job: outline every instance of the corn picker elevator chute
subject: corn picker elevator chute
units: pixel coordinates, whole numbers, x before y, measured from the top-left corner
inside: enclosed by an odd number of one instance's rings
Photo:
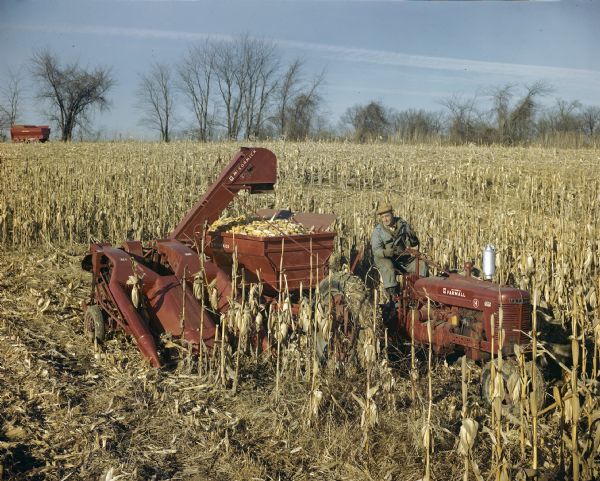
[[[301,288],[312,289],[325,277],[329,258],[333,250],[335,233],[326,230],[336,217],[326,214],[293,214],[288,211],[264,210],[256,213],[266,220],[283,217],[303,225],[306,233],[291,235],[285,234],[262,237],[206,231],[241,190],[248,190],[251,194],[272,191],[277,177],[277,159],[273,153],[264,148],[242,148],[232,159],[217,179],[166,239],[155,240],[145,245],[138,241],[126,241],[119,248],[103,243],[93,243],[81,266],[92,274],[92,291],[89,301],[84,304],[86,329],[91,339],[104,340],[106,330],[120,329],[133,336],[142,354],[156,367],[161,367],[160,336],[165,333],[197,351],[201,341],[208,349],[212,347],[220,314],[228,310],[231,299],[238,299],[241,293],[233,291],[231,273],[233,253],[237,253],[238,266],[245,271],[247,282],[262,282],[266,301],[273,303],[284,286],[292,295]],[[204,292],[198,299],[194,294],[193,283],[198,275],[216,291],[216,302],[211,303]],[[203,262],[199,254],[202,247],[208,258]]]

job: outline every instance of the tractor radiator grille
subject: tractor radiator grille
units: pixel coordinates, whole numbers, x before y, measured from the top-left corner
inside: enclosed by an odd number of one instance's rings
[[[527,342],[527,338],[522,332],[527,333],[531,328],[531,304],[529,302],[521,304],[502,304],[502,322],[505,333],[504,344],[506,346],[514,344],[522,344]],[[498,342],[498,336],[500,320],[500,314],[498,309],[494,314],[495,324],[495,342]]]

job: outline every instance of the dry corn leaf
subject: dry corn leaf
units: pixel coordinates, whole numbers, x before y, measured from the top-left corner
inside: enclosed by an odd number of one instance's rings
[[[459,434],[459,443],[458,450],[459,454],[466,456],[469,454],[474,445],[475,441],[479,428],[479,423],[471,418],[465,418],[462,423]]]

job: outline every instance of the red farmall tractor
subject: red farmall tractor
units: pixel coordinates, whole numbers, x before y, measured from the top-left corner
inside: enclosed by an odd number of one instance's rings
[[[297,317],[305,294],[318,288],[322,304],[329,307],[333,335],[329,348],[343,359],[356,343],[361,327],[359,311],[371,303],[362,282],[350,272],[331,272],[329,266],[336,234],[330,229],[335,217],[328,214],[296,213],[265,209],[254,214],[269,224],[282,217],[303,226],[302,233],[263,236],[214,231],[209,228],[241,190],[245,190],[252,194],[271,191],[276,181],[277,159],[273,153],[263,148],[241,148],[217,179],[166,239],[155,240],[145,245],[138,241],[126,241],[119,247],[98,243],[92,244],[82,263],[83,268],[92,274],[92,295],[84,306],[86,327],[91,337],[103,341],[107,329],[119,328],[133,336],[140,350],[153,366],[161,367],[161,336],[166,335],[195,352],[201,344],[208,349],[212,348],[220,318],[231,307],[231,301],[248,294],[252,285],[260,285],[260,303],[268,309],[289,309],[291,318]],[[530,298],[528,292],[476,278],[472,264],[467,262],[464,274],[444,271],[433,277],[421,277],[417,274],[400,275],[401,293],[392,304],[383,305],[383,323],[393,339],[413,338],[416,343],[430,344],[437,353],[463,353],[473,360],[487,360],[501,348],[504,356],[512,356],[516,345],[527,344],[531,313]],[[255,333],[257,342],[264,349],[269,349],[264,331]],[[418,252],[413,251],[419,262],[431,263]],[[285,291],[288,302],[283,306],[281,294]],[[291,321],[297,327],[302,323]]]
[[[491,374],[491,358],[501,354],[505,360],[502,369],[505,389],[503,403],[512,404],[512,390],[517,384],[521,375],[515,354],[525,358],[530,341],[531,319],[532,311],[529,292],[519,289],[491,282],[495,269],[495,249],[488,245],[483,254],[483,279],[475,276],[479,272],[471,262],[466,262],[462,272],[441,269],[416,250],[409,249],[404,253],[413,255],[417,261],[416,274],[399,273],[400,293],[394,300],[393,305],[384,305],[383,320],[392,338],[412,339],[419,344],[431,344],[433,351],[439,354],[463,354],[474,361],[484,361],[482,376],[482,394],[489,402]],[[525,363],[529,378],[536,376],[537,390],[543,390],[544,380],[532,361]],[[435,268],[439,272],[436,276],[420,277],[418,273],[420,262],[425,262],[429,269]],[[538,395],[538,402],[544,401],[541,391]]]

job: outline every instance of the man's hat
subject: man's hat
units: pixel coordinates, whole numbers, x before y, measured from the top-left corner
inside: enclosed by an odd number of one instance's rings
[[[381,215],[385,213],[392,212],[393,212],[393,209],[391,205],[389,204],[381,204],[377,210],[377,215]]]

